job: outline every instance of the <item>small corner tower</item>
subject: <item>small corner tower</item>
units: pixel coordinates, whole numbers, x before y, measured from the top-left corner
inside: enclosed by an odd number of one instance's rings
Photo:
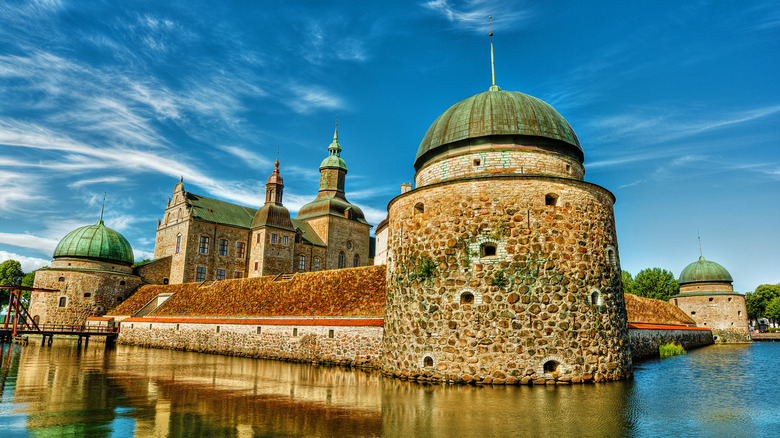
[[[266,197],[265,204],[255,213],[252,223],[248,276],[253,277],[293,272],[293,258],[295,238],[295,230],[288,210],[282,205],[282,198],[284,185],[279,170],[279,162],[277,158],[274,169],[266,184]]]
[[[716,342],[731,343],[751,342],[749,331],[745,296],[733,290],[732,284],[733,280],[729,272],[722,266],[715,262],[706,260],[701,254],[698,261],[692,263],[685,267],[679,277],[680,293],[670,298],[671,302],[687,314],[696,322],[697,326],[709,328],[713,333]]]
[[[96,224],[81,227],[67,234],[58,244],[53,254],[51,269],[37,271],[34,283],[35,288],[56,289],[60,292],[33,292],[31,299],[30,312],[38,324],[58,324],[83,325],[88,317],[101,316],[121,302],[135,290],[142,282],[141,277],[133,274],[132,264],[134,260],[133,251],[128,241],[118,232],[104,225],[102,207],[100,217]]]

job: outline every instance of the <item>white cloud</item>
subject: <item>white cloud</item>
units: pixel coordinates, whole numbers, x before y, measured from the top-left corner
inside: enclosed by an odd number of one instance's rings
[[[6,233],[0,232],[0,243],[10,245],[21,247],[34,249],[40,252],[52,254],[54,250],[59,242],[57,239],[49,238],[26,233],[22,234],[12,233]]]
[[[487,17],[493,16],[493,30],[498,31],[516,28],[522,23],[532,17],[534,13],[528,8],[523,8],[517,4],[509,4],[505,1],[499,0],[467,0],[463,2],[447,0],[431,0],[421,4],[426,8],[446,18],[457,28],[471,32],[488,34],[490,24]]]
[[[99,177],[101,178],[87,179],[81,180],[68,184],[68,187],[73,188],[78,188],[86,185],[111,183],[124,182],[128,180],[123,177]]]
[[[7,260],[15,260],[20,262],[22,270],[26,273],[31,272],[41,267],[50,265],[50,260],[39,258],[25,256],[5,251],[0,251],[0,263],[1,263]]]
[[[271,162],[266,158],[259,155],[244,147],[222,145],[215,147],[239,158],[251,167],[257,169],[265,168],[271,165]]]
[[[334,109],[342,107],[343,104],[341,98],[333,95],[329,92],[317,86],[311,85],[305,86],[292,86],[290,90],[294,97],[285,103],[294,111],[301,114],[310,112],[314,110],[323,108],[328,109]]]

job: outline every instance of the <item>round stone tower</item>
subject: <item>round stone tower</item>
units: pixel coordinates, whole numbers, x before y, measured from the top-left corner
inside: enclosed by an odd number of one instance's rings
[[[584,181],[583,150],[571,126],[554,108],[539,99],[517,92],[503,91],[496,86],[453,105],[432,123],[421,143],[414,163],[416,188],[393,199],[388,206],[387,296],[382,371],[396,376],[429,377],[458,382],[541,383],[618,380],[629,377],[632,372],[613,211],[614,196],[608,190]]]
[[[54,289],[60,292],[33,292],[31,298],[30,313],[39,324],[53,324],[82,325],[90,316],[101,316],[121,302],[135,290],[142,282],[141,277],[133,274],[132,264],[134,260],[132,248],[126,239],[118,232],[105,226],[101,216],[96,224],[78,228],[65,236],[56,247],[50,269],[44,269],[36,271],[34,286],[38,288]]]
[[[745,296],[733,290],[732,284],[733,280],[729,272],[720,264],[706,260],[701,255],[699,260],[690,264],[681,272],[678,282],[680,286],[680,293],[669,300],[692,318],[698,326],[711,329],[716,342],[734,343],[751,342],[748,324]]]

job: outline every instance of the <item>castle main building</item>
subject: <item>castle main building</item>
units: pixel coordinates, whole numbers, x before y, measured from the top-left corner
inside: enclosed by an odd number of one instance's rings
[[[504,91],[494,84],[490,89],[454,104],[432,123],[420,145],[414,162],[416,188],[394,198],[388,205],[387,234],[387,296],[381,363],[384,373],[396,375],[438,375],[449,378],[546,381],[617,380],[631,375],[632,370],[613,210],[614,196],[608,190],[584,181],[584,155],[578,139],[568,122],[549,104],[522,93]]]

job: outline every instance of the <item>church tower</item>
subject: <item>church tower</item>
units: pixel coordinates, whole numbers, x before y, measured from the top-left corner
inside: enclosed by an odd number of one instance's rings
[[[336,126],[333,139],[328,148],[328,155],[320,165],[320,183],[319,192],[316,199],[300,208],[296,220],[307,222],[327,246],[326,260],[324,269],[337,269],[351,267],[365,266],[369,265],[370,227],[360,208],[347,201],[345,194],[345,177],[347,173],[346,163],[340,156],[342,149],[338,141],[338,131]]]
[[[296,234],[288,210],[282,205],[283,180],[279,172],[279,162],[277,158],[273,173],[268,179],[266,186],[266,200],[264,206],[257,210],[252,222],[250,241],[250,256],[248,268],[248,277],[254,277],[293,272],[293,259],[295,239]]]

